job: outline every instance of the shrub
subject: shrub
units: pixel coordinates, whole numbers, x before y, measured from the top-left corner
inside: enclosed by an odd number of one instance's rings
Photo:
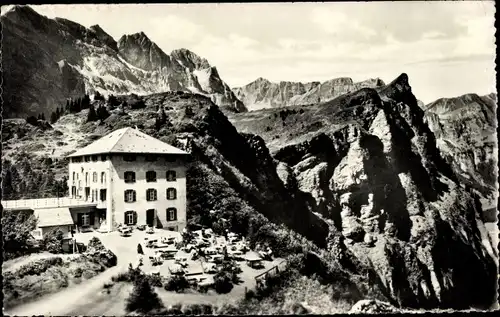
[[[137,250],[138,254],[144,254],[142,247],[143,246],[139,243],[137,246]]]
[[[214,275],[214,285],[216,292],[220,294],[224,294],[228,293],[232,290],[233,286],[232,281],[232,276],[230,273],[221,271],[223,272],[219,272]]]
[[[61,257],[54,257],[52,258],[42,259],[31,262],[21,266],[14,274],[13,276],[20,279],[27,275],[39,275],[47,270],[50,266],[62,265],[63,261]]]
[[[74,277],[77,278],[83,277],[82,276],[83,272],[82,268],[78,267],[75,271],[74,273]]]
[[[189,283],[185,277],[186,276],[180,275],[173,275],[173,276],[169,278],[169,279],[165,285],[165,290],[169,291],[182,292],[187,289],[189,288]]]
[[[90,252],[100,251],[105,250],[105,248],[99,238],[95,237],[94,237],[89,241],[87,249]]]
[[[134,287],[129,297],[126,302],[126,310],[129,312],[135,311],[141,313],[147,313],[152,310],[162,308],[163,304],[159,298],[157,294],[149,283],[148,279],[144,278],[140,278],[134,283]]]
[[[63,253],[62,244],[64,233],[59,229],[51,231],[50,232],[45,235],[44,235],[43,239],[42,244],[41,243],[43,249],[51,253],[58,254]]]
[[[20,212],[3,210],[1,219],[3,244],[3,255],[4,259],[7,259],[27,253],[34,245],[34,240],[31,233],[36,227],[37,219],[32,216],[26,217]]]

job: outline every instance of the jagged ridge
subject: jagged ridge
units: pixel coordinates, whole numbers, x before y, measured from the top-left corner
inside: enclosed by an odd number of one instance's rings
[[[60,18],[50,19],[40,15],[28,6],[16,6],[0,18],[3,28],[4,104],[4,117],[21,117],[29,115],[36,115],[42,112],[47,116],[57,107],[63,105],[67,99],[98,91],[105,95],[134,93],[139,95],[172,90],[179,90],[207,95],[219,106],[228,111],[246,111],[243,104],[220,78],[217,70],[209,65],[208,61],[185,49],[173,51],[170,56],[165,53],[142,32],[122,36],[117,42],[96,24],[88,29],[74,22]]]

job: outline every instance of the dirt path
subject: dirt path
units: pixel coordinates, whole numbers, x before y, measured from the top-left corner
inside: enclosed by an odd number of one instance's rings
[[[77,285],[72,286],[57,293],[41,297],[37,300],[26,304],[22,304],[4,312],[4,314],[11,315],[27,316],[38,315],[72,315],[76,308],[84,308],[77,313],[88,315],[90,308],[102,301],[98,295],[103,289],[104,283],[110,282],[111,277],[126,269],[128,264],[123,263],[111,268],[96,276]],[[107,302],[109,305],[109,297]]]

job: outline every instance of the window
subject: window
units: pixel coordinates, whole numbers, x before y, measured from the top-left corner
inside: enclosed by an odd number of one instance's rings
[[[88,200],[90,196],[90,187],[85,187],[85,199]]]
[[[74,171],[72,174],[72,183],[75,184],[75,180],[76,174]]]
[[[106,189],[100,189],[100,200],[102,201],[106,201]]]
[[[134,183],[136,181],[135,178],[135,172],[129,171],[128,171],[124,173],[125,183]]]
[[[107,156],[105,155],[101,155],[101,161],[106,161],[107,160]]]
[[[95,162],[99,161],[98,160],[98,159],[97,155],[93,155],[92,157],[92,161]]]
[[[95,184],[98,180],[98,176],[97,172],[93,172],[93,181]]]
[[[90,224],[90,215],[87,213],[85,213],[81,215],[81,222],[82,226],[89,226]]]
[[[146,194],[147,201],[153,201],[157,200],[157,193],[156,189],[147,189]]]
[[[87,171],[85,174],[85,184],[87,185],[89,182],[89,174]]]
[[[95,195],[95,190],[92,190],[91,200],[93,203],[96,198]]]
[[[172,170],[170,170],[166,172],[166,177],[168,182],[171,182],[176,181],[176,172]]]
[[[167,199],[170,200],[175,200],[176,198],[176,189],[174,188],[168,188],[167,191]]]
[[[146,161],[151,162],[155,161],[157,160],[157,156],[155,155],[146,155],[145,158]]]
[[[76,186],[72,186],[71,191],[72,198],[75,198],[76,196]]]
[[[127,162],[136,161],[136,156],[132,155],[124,155],[123,157],[124,161],[129,161]]]
[[[147,171],[146,174],[146,178],[147,182],[156,182],[156,172],[154,171]]]
[[[136,194],[135,190],[125,190],[124,195],[124,201],[127,202],[135,202],[136,200]]]
[[[176,221],[177,219],[177,212],[176,208],[168,208],[167,211],[167,221]]]
[[[101,184],[106,184],[106,176],[105,172],[101,172]]]
[[[85,162],[90,162],[90,156],[85,156]]]
[[[124,223],[128,225],[135,225],[137,222],[137,213],[134,211],[127,211],[126,210],[125,215]]]

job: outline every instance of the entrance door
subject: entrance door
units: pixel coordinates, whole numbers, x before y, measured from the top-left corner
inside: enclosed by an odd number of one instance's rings
[[[155,211],[154,209],[150,209],[146,211],[146,222],[148,226],[154,226],[155,215]]]

